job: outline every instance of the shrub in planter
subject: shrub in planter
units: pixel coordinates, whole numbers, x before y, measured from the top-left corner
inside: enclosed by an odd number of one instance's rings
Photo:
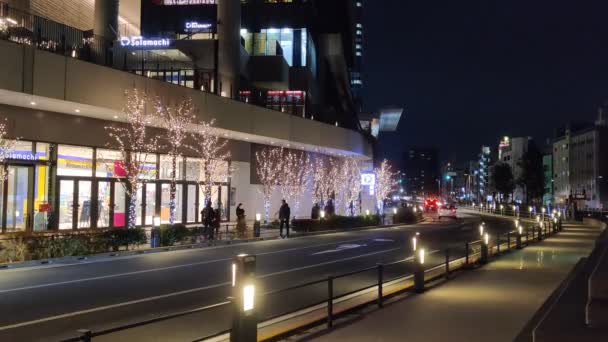
[[[172,246],[178,243],[184,242],[187,239],[192,236],[192,232],[183,224],[177,224],[169,225],[165,224],[157,228],[160,239],[160,246]]]
[[[121,246],[125,246],[128,250],[130,246],[136,245],[138,246],[147,242],[147,237],[144,229],[142,228],[129,229],[121,228],[117,228],[108,230],[102,233],[100,238],[105,245],[107,249],[111,249],[113,251],[117,251]]]
[[[295,231],[300,231],[307,232],[340,229],[356,228],[370,226],[376,226],[380,224],[380,219],[378,215],[367,215],[363,216],[332,216],[328,218],[320,220],[306,219],[298,219],[291,221]]]
[[[13,262],[19,262],[27,260],[29,255],[27,243],[21,237],[5,240],[0,241],[0,263]]]

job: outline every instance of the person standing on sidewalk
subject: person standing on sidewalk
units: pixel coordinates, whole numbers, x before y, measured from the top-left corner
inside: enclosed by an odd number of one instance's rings
[[[201,221],[203,222],[204,228],[204,234],[207,239],[210,240],[213,233],[212,231],[213,229],[212,225],[213,223],[214,210],[211,206],[211,201],[208,201],[205,206],[201,212]]]
[[[279,211],[280,229],[280,237],[283,238],[288,238],[289,236],[289,228],[290,212],[290,208],[286,201],[283,198],[282,203],[282,204]],[[286,235],[283,235],[283,228],[285,224],[286,230]]]

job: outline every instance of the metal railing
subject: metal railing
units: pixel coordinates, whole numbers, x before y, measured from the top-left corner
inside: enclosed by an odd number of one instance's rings
[[[326,310],[325,317],[320,320],[314,319],[306,324],[319,324],[324,320],[328,327],[332,327],[336,316],[366,305],[375,304],[379,307],[383,306],[386,299],[412,289],[414,285],[412,280],[414,263],[413,256],[405,259],[381,264],[298,284],[287,288],[267,291],[262,296],[261,301],[269,302],[272,296],[289,294],[299,290],[314,287],[325,287],[325,294],[319,298],[313,298],[310,303],[296,306],[277,312],[262,312],[260,322],[267,322],[286,315],[307,311]],[[522,223],[527,226],[521,231],[511,230],[488,241],[487,246],[483,240],[468,241],[459,247],[454,247],[443,250],[432,251],[428,256],[435,256],[435,262],[424,268],[424,282],[450,277],[453,272],[488,262],[484,258],[484,248],[487,257],[494,257],[512,250],[526,247],[560,231],[562,222],[549,221],[541,225],[534,220],[524,219]],[[78,330],[81,335],[61,342],[91,341],[94,337],[103,336],[206,311],[229,305],[231,301],[225,301],[217,304],[142,321],[95,332],[88,330]],[[366,285],[339,291],[336,286],[337,281],[348,279],[353,284],[352,278],[366,273],[374,273],[374,277]],[[230,333],[230,330],[222,330],[193,340],[200,341],[221,337]],[[350,304],[346,302],[366,295],[368,299]],[[302,326],[293,327],[289,332],[302,328]],[[336,305],[343,304],[342,309],[336,310]],[[442,258],[439,263],[437,257]]]

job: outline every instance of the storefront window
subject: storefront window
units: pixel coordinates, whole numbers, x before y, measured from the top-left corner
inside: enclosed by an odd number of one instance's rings
[[[144,163],[142,171],[139,176],[140,179],[156,179],[157,169],[157,154],[138,154],[137,156],[138,160]]]
[[[188,203],[187,216],[187,222],[191,223],[196,221],[196,217],[198,212],[198,204],[196,200],[196,185],[189,184],[188,187],[187,199]]]
[[[6,159],[15,160],[36,160],[36,156],[32,153],[32,149],[33,145],[32,142],[24,141],[15,141],[11,143],[14,145],[12,149],[6,151],[7,155],[6,154]]]
[[[50,207],[48,200],[49,166],[37,165],[35,168],[35,176],[34,199],[34,212],[33,231],[42,231],[47,230],[48,214]]]
[[[202,176],[201,172],[202,168],[202,160],[200,159],[188,158],[186,160],[186,180],[191,181],[199,181],[203,179]]]
[[[121,152],[115,150],[97,149],[96,162],[97,160],[96,171],[96,177],[125,177],[126,173],[125,169],[123,165],[123,157]]]
[[[111,183],[106,181],[99,181],[98,184],[98,216],[97,227],[109,227],[110,223],[110,215],[111,193]]]
[[[113,219],[114,227],[124,227],[126,224],[126,218],[127,213],[126,206],[126,196],[124,186],[119,181],[114,184],[115,197],[114,198],[114,208]]]
[[[58,150],[57,173],[59,175],[74,176],[85,176],[92,177],[92,168],[93,148],[64,145],[59,145]]]
[[[146,183],[145,186],[146,197],[145,220],[145,225],[151,225],[155,222],[152,221],[156,214],[156,183]]]
[[[160,155],[160,168],[159,179],[171,179],[172,165],[172,158],[168,155]],[[178,155],[176,163],[176,179],[181,180],[183,179],[182,175],[183,159],[180,155],[179,157]]]
[[[170,221],[170,184],[164,182],[161,187],[161,224],[168,224]],[[182,188],[183,188],[182,184],[177,184],[175,203],[175,213],[174,222],[178,223],[182,221],[182,207],[183,197]]]
[[[50,144],[46,143],[36,143],[36,153],[35,155],[37,160],[49,160],[50,158]]]

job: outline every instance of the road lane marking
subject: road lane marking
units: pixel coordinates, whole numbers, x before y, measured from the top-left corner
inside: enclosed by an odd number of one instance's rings
[[[50,287],[66,285],[91,281],[110,279],[115,278],[142,274],[189,267],[197,266],[219,262],[231,261],[234,258],[223,258],[221,259],[217,259],[198,262],[150,269],[113,274],[101,276],[77,279],[63,281],[59,282],[39,284],[37,285],[32,285],[8,289],[0,289],[0,294]],[[365,241],[369,239],[353,239],[344,241],[321,244],[312,246],[298,247],[256,254],[258,256],[270,255],[275,254],[327,246],[337,244],[360,241]]]
[[[327,254],[345,251],[349,250],[364,247],[368,245],[366,244],[342,244],[333,249],[321,251],[314,253],[310,254],[313,255],[318,255]]]
[[[224,286],[228,286],[232,282],[225,282],[223,283],[215,284],[181,291],[134,300],[126,302],[108,305],[57,315],[29,321],[22,322],[0,327],[0,331],[4,331],[38,324],[61,319],[73,317],[105,310],[123,307],[182,295],[211,289]],[[320,263],[281,271],[274,272],[259,276],[261,279],[293,272],[331,264],[379,254],[386,253],[401,249],[402,248],[393,248],[393,249],[378,251],[350,257]]]

